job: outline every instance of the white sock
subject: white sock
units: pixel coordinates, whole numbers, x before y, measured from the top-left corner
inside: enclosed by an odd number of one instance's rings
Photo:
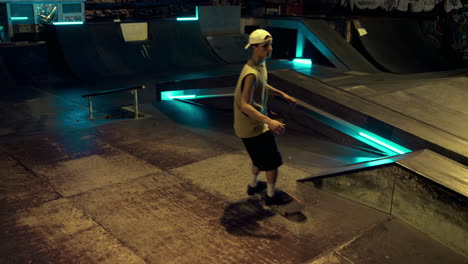
[[[250,187],[251,187],[253,188],[257,186],[258,180],[258,175],[253,175],[252,173],[252,178],[250,184],[249,183]]]
[[[267,183],[267,194],[269,197],[273,197],[275,192],[275,184],[273,184]]]

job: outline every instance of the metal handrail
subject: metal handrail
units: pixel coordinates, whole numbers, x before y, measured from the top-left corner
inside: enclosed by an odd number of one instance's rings
[[[114,93],[126,91],[131,91],[134,96],[135,120],[136,119],[138,119],[138,90],[144,89],[147,87],[144,85],[141,85],[134,87],[117,89],[98,92],[94,93],[87,94],[80,96],[83,98],[87,97],[88,98],[89,110],[89,117],[92,121],[93,118],[92,110],[92,97],[97,96]]]

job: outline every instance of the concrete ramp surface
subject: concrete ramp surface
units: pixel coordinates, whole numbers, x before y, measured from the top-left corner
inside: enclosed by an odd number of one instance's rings
[[[334,30],[330,26],[325,20],[319,19],[274,19],[250,18],[244,20],[245,25],[265,25],[280,28],[294,29],[307,40],[336,68],[348,71],[354,71],[372,73],[376,73],[380,71],[374,66],[350,44],[348,43]]]
[[[346,65],[350,70],[371,73],[376,73],[380,71],[374,66],[363,56],[340,36],[325,20],[313,19],[304,19],[302,22],[307,29],[312,32],[334,53],[336,57]]]
[[[357,31],[358,37],[362,45],[364,50],[374,61],[380,67],[388,71],[396,73],[412,73],[443,70],[453,68],[456,66],[455,60],[443,54],[439,43],[428,34],[424,34],[423,27],[430,22],[421,20],[402,18],[361,18],[354,21],[354,25]]]
[[[245,44],[248,43],[248,36],[244,34],[237,34],[233,35],[219,35],[207,36],[206,38],[215,52],[225,61],[229,63],[238,63],[247,61],[250,58],[251,54],[250,48],[249,50],[244,49]]]
[[[125,42],[119,23],[87,23],[83,25],[65,26],[56,26],[56,34],[66,60],[75,74],[81,79],[89,79],[137,74],[138,73],[153,74],[168,72],[176,72],[182,70],[189,70],[197,67],[215,65],[222,63],[209,48],[201,32],[198,21],[187,21],[179,22],[175,20],[148,21],[148,40]]]
[[[355,201],[388,213],[397,217],[463,255],[467,256],[468,248],[466,243],[467,231],[467,198],[468,190],[467,186],[468,178],[462,176],[468,174],[467,167],[429,150],[421,150],[416,152],[359,163],[332,169],[324,173],[304,179],[299,181],[307,181],[315,187]]]

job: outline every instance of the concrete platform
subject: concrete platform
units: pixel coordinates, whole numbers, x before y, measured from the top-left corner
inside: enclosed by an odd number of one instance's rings
[[[463,164],[467,164],[468,160],[467,146],[468,142],[465,137],[467,115],[451,108],[458,108],[457,99],[446,99],[454,103],[449,102],[442,104],[431,102],[427,99],[409,95],[404,92],[407,82],[402,82],[403,88],[395,83],[388,85],[384,78],[398,80],[396,76],[388,75],[362,76],[356,78],[353,83],[362,83],[354,87],[362,87],[363,79],[373,79],[373,84],[378,83],[376,87],[383,84],[387,89],[392,89],[391,93],[385,93],[385,87],[378,91],[384,95],[376,98],[372,96],[372,90],[366,87],[364,94],[360,93],[360,89],[349,89],[337,87],[313,77],[290,70],[277,70],[271,72],[270,83],[285,90],[308,104],[325,111],[353,124],[383,136],[410,149],[417,150],[427,148],[453,159]],[[453,94],[448,98],[467,98],[465,93],[454,92],[458,86],[451,90]],[[457,78],[462,78],[461,82],[466,82],[465,78],[461,76],[460,72],[456,73],[451,74],[458,74]],[[429,98],[437,98],[437,91],[433,93]],[[413,81],[424,76],[413,77]],[[426,80],[426,84],[437,80]],[[419,79],[418,83],[424,82]],[[410,82],[408,88],[412,87]],[[347,78],[346,82],[351,82]]]
[[[93,121],[84,121],[86,114],[82,113],[82,122],[63,123],[59,126],[39,126],[33,130],[22,128],[25,124],[45,118],[32,108],[22,108],[24,112],[20,114],[10,108],[11,121],[2,124],[2,129],[13,131],[0,137],[2,152],[0,162],[1,211],[0,262],[5,263],[49,262],[56,263],[327,263],[468,263],[467,259],[388,214],[300,183],[296,180],[327,169],[355,162],[354,157],[373,154],[292,130],[277,139],[285,160],[277,187],[299,196],[307,204],[300,221],[289,220],[264,209],[256,199],[248,199],[245,190],[249,177],[248,158],[239,140],[232,133],[232,113],[226,110],[199,106],[176,101],[140,105],[145,117],[138,120],[118,118],[99,118]],[[45,108],[55,120],[63,106],[57,103],[55,112]],[[71,104],[70,109],[82,110],[81,105]]]

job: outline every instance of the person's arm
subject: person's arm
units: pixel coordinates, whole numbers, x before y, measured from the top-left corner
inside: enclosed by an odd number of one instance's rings
[[[255,78],[254,74],[248,74],[244,79],[244,83],[239,107],[240,107],[241,111],[248,115],[250,117],[260,122],[266,123],[273,132],[277,134],[284,132],[285,124],[275,120],[269,118],[258,111],[251,105],[253,98]]]
[[[296,99],[277,89],[268,84],[267,83],[268,93],[268,94],[282,97],[284,99],[290,103],[295,105],[296,103]]]

